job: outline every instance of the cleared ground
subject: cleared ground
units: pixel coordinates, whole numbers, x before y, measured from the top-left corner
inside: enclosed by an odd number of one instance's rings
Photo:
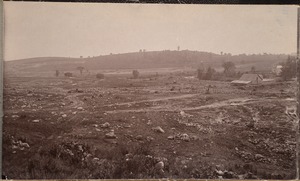
[[[257,86],[239,87],[231,86],[229,82],[213,81],[201,81],[190,76],[185,76],[179,73],[151,76],[134,79],[122,76],[109,76],[103,80],[90,77],[64,78],[43,78],[7,77],[5,81],[4,96],[4,110],[3,173],[12,179],[29,178],[159,178],[163,177],[178,178],[191,178],[290,179],[295,178],[295,121],[289,118],[285,112],[295,106],[295,99],[296,86],[295,82],[272,82]],[[211,87],[208,94],[207,87]]]

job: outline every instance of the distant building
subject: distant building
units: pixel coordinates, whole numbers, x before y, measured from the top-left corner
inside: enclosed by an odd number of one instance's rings
[[[236,85],[242,85],[255,84],[259,84],[263,82],[263,76],[260,74],[243,74],[240,78],[239,80],[235,80],[231,82],[231,84]]]

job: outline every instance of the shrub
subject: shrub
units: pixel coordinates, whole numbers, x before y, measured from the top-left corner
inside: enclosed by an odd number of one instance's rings
[[[96,78],[99,79],[104,79],[104,74],[100,73],[98,73],[97,75],[96,73]]]
[[[139,71],[137,70],[133,70],[132,75],[133,73],[133,78],[136,79],[139,77]]]
[[[72,77],[74,75],[72,73],[68,72],[64,73],[64,76],[67,77]]]

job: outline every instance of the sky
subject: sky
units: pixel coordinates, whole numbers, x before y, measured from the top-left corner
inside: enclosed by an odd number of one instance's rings
[[[233,6],[223,5],[196,5],[130,4],[122,4],[70,3],[28,2],[12,2],[4,1],[4,8],[5,34],[4,39],[4,61],[37,57],[82,57],[131,52],[136,52],[143,48],[147,51],[174,50],[179,46],[182,51],[184,49],[217,53],[221,52],[234,54],[283,53],[288,54],[296,52],[297,38],[297,6],[281,6],[277,5],[271,6],[237,5]]]

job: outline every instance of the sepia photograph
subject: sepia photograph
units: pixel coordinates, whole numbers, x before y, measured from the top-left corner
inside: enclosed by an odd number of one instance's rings
[[[4,4],[4,42],[3,119],[2,174],[11,179],[157,179],[162,178],[179,179],[298,179],[298,145],[296,137],[299,127],[299,120],[297,114],[297,36],[298,6],[292,5],[269,6],[263,5],[230,5],[144,4],[19,2],[6,2]]]

